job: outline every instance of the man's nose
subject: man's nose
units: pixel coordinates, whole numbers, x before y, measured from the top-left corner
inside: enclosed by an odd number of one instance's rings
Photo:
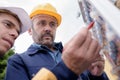
[[[18,33],[16,29],[12,29],[12,31],[11,29],[9,33],[11,37],[12,36],[15,40],[17,38],[19,34]]]
[[[51,28],[49,24],[47,24],[45,28],[45,31],[51,31],[52,28]]]

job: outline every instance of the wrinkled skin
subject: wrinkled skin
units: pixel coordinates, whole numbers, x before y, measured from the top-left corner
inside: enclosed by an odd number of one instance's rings
[[[35,43],[42,45],[46,45],[48,48],[52,49],[55,37],[56,33],[56,31],[57,27],[58,27],[56,18],[53,17],[48,15],[43,14],[39,14],[41,15],[38,15],[32,18],[33,23],[33,27],[29,30],[29,34],[33,36],[32,37]]]
[[[105,62],[104,58],[100,57],[96,60],[96,61],[92,63],[88,69],[90,71],[91,75],[96,76],[101,76],[104,70]]]
[[[93,39],[90,31],[86,28],[82,28],[68,43],[64,46],[63,55],[62,53],[62,58],[67,67],[72,70],[72,71],[78,75],[82,73],[84,70],[88,69],[89,66],[91,66],[89,65],[95,61],[95,60],[99,55],[100,45],[99,45],[97,40]]]

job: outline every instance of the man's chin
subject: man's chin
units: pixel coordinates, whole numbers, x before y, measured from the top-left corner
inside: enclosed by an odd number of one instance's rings
[[[54,45],[53,44],[53,42],[49,41],[47,41],[43,43],[43,45],[50,46]]]

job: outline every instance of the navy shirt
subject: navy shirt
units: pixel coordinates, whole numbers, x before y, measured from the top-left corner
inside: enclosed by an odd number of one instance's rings
[[[7,66],[7,70],[5,80],[31,80],[42,67],[46,68],[50,70],[54,73],[58,80],[77,80],[78,76],[69,69],[68,69],[64,63],[61,59],[59,54],[61,54],[63,48],[61,43],[55,43],[54,45],[56,49],[56,54],[55,56],[57,57],[53,57],[51,54],[53,53],[48,48],[44,46],[40,46],[36,47],[36,45],[31,45],[26,52],[25,52],[21,54],[16,54],[9,58]],[[55,59],[56,58],[58,59]]]

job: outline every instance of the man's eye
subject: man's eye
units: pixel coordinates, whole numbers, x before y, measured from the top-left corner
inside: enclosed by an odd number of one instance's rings
[[[11,26],[11,24],[4,22],[4,24],[5,26],[10,28]]]
[[[55,23],[50,23],[50,26],[55,26]]]
[[[56,27],[58,25],[54,22],[50,22],[49,25],[52,27]]]
[[[38,22],[38,25],[43,26],[47,25],[46,24],[46,22],[45,21],[42,21]]]

